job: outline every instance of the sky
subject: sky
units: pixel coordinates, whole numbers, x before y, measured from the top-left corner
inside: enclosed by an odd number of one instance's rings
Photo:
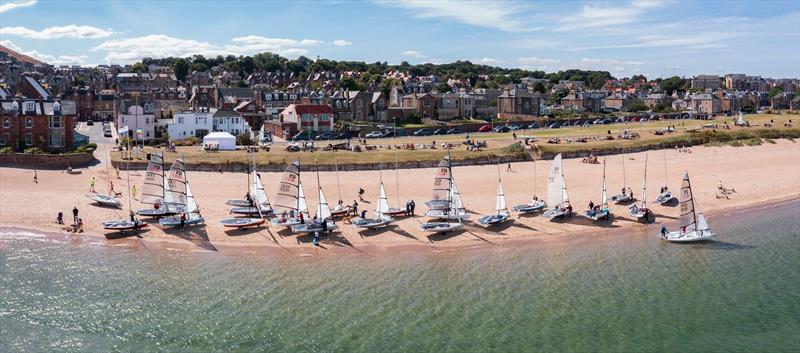
[[[301,56],[372,62],[442,63],[462,60],[498,66],[551,72],[568,69],[606,70],[616,77],[627,77],[637,74],[653,77],[738,73],[777,78],[800,78],[800,1],[638,0],[600,1],[530,1],[370,0],[332,1],[92,1],[0,0],[0,44],[55,65],[127,64],[149,57],[204,55],[248,55],[268,51],[292,58]]]

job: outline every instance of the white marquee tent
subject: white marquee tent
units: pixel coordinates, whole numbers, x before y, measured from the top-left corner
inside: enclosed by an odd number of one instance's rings
[[[235,150],[236,141],[236,137],[226,132],[213,132],[203,137],[203,148],[206,149],[231,150]]]

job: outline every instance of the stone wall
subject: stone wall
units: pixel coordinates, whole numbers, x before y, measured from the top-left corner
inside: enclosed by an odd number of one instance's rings
[[[0,167],[9,167],[33,169],[52,170],[65,170],[69,165],[73,168],[83,168],[100,162],[94,158],[93,153],[46,154],[34,154],[10,153],[8,154],[0,154]]]

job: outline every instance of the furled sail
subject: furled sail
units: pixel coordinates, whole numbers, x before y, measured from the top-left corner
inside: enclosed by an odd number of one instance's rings
[[[498,185],[497,196],[496,205],[496,209],[497,213],[508,210],[507,209],[506,202],[504,193],[501,182],[499,182]]]
[[[331,218],[331,211],[328,204],[323,192],[322,188],[320,186],[319,191],[319,200],[316,213],[318,219],[321,221]]]
[[[384,185],[381,181],[379,191],[379,201],[375,211],[380,216],[384,215],[384,214],[389,212],[390,209],[388,201],[384,187]]]

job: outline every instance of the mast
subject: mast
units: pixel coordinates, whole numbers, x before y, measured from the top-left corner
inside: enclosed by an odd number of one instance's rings
[[[395,172],[397,201],[397,205],[399,209],[400,207],[400,199],[399,178],[399,173],[397,155],[396,149],[394,153],[395,161]],[[396,136],[396,131],[395,134]]]
[[[341,193],[340,183],[339,179],[338,168],[338,163],[336,158],[336,154],[334,152],[334,160],[336,176],[337,183],[338,199],[338,200],[342,200]]]
[[[534,178],[534,188],[533,192],[534,196],[536,196],[537,184],[537,175],[535,159],[535,153],[531,153],[534,167],[533,180]]]
[[[131,190],[130,171],[129,160],[127,160],[126,163],[127,185],[128,193],[128,200],[129,212],[132,212],[132,205],[131,201],[132,199],[131,194]],[[130,139],[128,139],[126,151],[130,151]]]
[[[626,175],[625,160],[625,155],[623,152],[622,156],[622,160],[623,176],[623,188],[627,187]],[[604,168],[605,170],[605,165]]]
[[[379,194],[379,201],[377,209],[378,218],[382,218],[383,214],[381,208],[382,208],[382,204],[385,200],[385,196],[382,179],[382,156],[379,155],[379,183],[380,187]]]
[[[317,179],[318,189],[319,195],[317,196],[322,196],[322,191],[319,174],[318,160],[316,159],[315,160],[316,177]],[[322,197],[318,197],[318,203],[317,212],[319,217],[321,217],[322,216],[318,214],[322,212]],[[319,219],[319,221],[323,221],[325,220]]]
[[[604,165],[603,174],[603,181],[602,188],[601,205],[603,208],[607,208],[607,196],[606,175],[606,161],[604,157],[603,167]]]
[[[646,178],[647,168],[648,156],[646,155],[643,184],[642,190],[642,208],[646,208],[647,191],[647,187]]]
[[[665,178],[664,185],[666,186],[668,183],[668,177],[667,162],[666,158],[667,158],[666,154],[666,150],[664,150],[664,172]]]

